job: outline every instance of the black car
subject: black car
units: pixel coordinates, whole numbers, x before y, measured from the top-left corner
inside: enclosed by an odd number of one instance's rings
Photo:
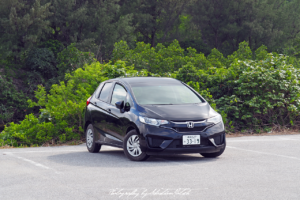
[[[171,154],[194,153],[199,153],[205,157],[215,157],[219,156],[224,152],[226,145],[224,126],[221,115],[214,111],[205,99],[194,90],[186,84],[178,80],[170,78],[142,77],[136,77],[132,78],[122,78],[112,79],[101,83],[94,93],[87,101],[87,105],[85,111],[84,128],[86,135],[86,144],[89,151],[93,153],[99,152],[101,145],[108,145],[123,148],[127,158],[136,161],[146,160],[151,155]]]

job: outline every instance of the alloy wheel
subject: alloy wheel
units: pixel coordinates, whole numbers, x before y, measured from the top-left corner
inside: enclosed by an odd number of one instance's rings
[[[86,139],[87,141],[86,140],[88,148],[91,148],[93,144],[93,133],[91,129],[90,128],[87,132],[87,136],[85,137],[87,137]]]
[[[127,141],[127,150],[130,155],[136,157],[142,154],[142,150],[141,152],[139,137],[136,135],[132,135],[132,137],[131,135]]]

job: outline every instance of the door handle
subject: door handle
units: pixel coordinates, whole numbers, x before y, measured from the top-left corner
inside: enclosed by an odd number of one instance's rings
[[[106,110],[109,112],[111,112],[111,109],[109,108]]]

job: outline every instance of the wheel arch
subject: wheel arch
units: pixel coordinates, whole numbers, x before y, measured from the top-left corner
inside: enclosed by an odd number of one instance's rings
[[[85,122],[84,129],[84,135],[85,133],[87,128],[91,123],[92,125],[92,122],[88,120],[88,121]]]
[[[129,132],[132,130],[136,130],[139,135],[140,133],[140,132],[137,126],[133,123],[129,125],[126,131],[126,136],[128,133]]]

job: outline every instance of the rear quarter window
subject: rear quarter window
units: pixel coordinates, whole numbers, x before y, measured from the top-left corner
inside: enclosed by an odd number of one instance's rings
[[[99,98],[100,94],[100,92],[104,84],[102,82],[95,91],[94,94],[94,98]]]
[[[105,83],[105,84],[102,89],[100,94],[99,98],[101,101],[108,102],[108,100],[110,96],[111,88],[113,84],[111,83]]]

